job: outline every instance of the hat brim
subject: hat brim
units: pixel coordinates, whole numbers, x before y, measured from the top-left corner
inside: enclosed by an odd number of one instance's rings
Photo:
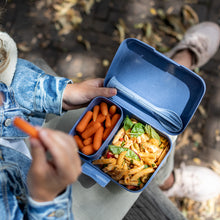
[[[12,82],[16,67],[17,61],[17,47],[15,42],[8,34],[4,32],[0,32],[0,38],[1,42],[0,42],[2,45],[1,44],[2,51],[5,51],[4,54],[1,54],[2,61],[1,59],[0,63],[0,80],[8,86],[10,86],[11,82]]]

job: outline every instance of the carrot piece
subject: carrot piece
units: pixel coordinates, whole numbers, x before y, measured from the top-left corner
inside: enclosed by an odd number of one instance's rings
[[[33,126],[29,123],[23,119],[19,117],[16,117],[13,122],[13,124],[21,130],[29,135],[34,138],[38,138],[39,137],[38,134],[38,130]]]
[[[95,105],[93,109],[93,121],[96,121],[97,117],[99,113],[100,106],[99,105]]]
[[[111,127],[111,119],[109,114],[108,113],[106,117],[105,126],[106,128]]]
[[[117,113],[113,115],[112,118],[111,123],[111,127],[106,128],[104,131],[103,136],[103,140],[106,140],[108,136],[111,132],[118,121],[120,119],[121,115]]]
[[[81,150],[82,152],[83,153],[87,155],[90,155],[94,153],[95,152],[93,148],[93,145],[91,144],[89,145],[84,146]]]
[[[112,115],[114,115],[115,114],[117,109],[116,105],[112,105],[109,109],[109,113]]]
[[[76,131],[81,132],[83,132],[86,128],[88,124],[92,118],[93,113],[91,112],[93,111],[88,111],[83,117],[76,127]]]
[[[106,116],[105,116],[100,113],[97,117],[96,121],[101,123],[105,121],[104,120],[106,119]]]
[[[93,140],[93,138],[91,137],[88,138],[83,141],[84,146],[85,145],[87,145],[92,144]]]
[[[96,132],[94,136],[93,145],[93,149],[96,151],[100,148],[102,144],[102,140],[104,129],[104,127],[103,126],[99,127],[99,128]]]
[[[85,146],[84,145],[82,140],[78,135],[74,135],[74,138],[80,150],[81,149]]]
[[[97,122],[98,122],[102,123],[106,118],[106,116],[105,116],[100,113],[97,118],[96,121],[91,121],[86,128],[86,129],[92,126]]]
[[[100,126],[101,128],[101,123],[97,122],[95,122],[93,126],[90,127],[83,132],[81,136],[82,136],[82,138],[86,139],[90,137],[97,131]]]
[[[107,116],[108,112],[108,107],[107,103],[103,102],[101,102],[100,107],[100,109],[101,113],[105,116]]]

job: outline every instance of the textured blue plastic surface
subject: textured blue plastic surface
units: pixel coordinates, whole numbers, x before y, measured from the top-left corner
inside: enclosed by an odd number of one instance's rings
[[[109,80],[114,76],[123,85],[151,103],[156,106],[172,110],[178,114],[182,120],[183,124],[182,130],[175,132],[171,132],[165,129],[151,113],[142,108],[141,104],[138,105],[125,97],[119,93],[111,99],[117,103],[118,103],[126,109],[133,109],[137,116],[146,121],[158,130],[165,132],[171,135],[176,135],[183,132],[196,110],[205,92],[206,87],[203,79],[192,71],[178,64],[157,51],[150,46],[136,39],[129,38],[122,42],[112,62],[105,79],[105,86],[107,85]]]
[[[87,158],[89,160],[93,160],[98,158],[102,155],[103,151],[108,144],[110,139],[112,138],[114,134],[118,129],[123,119],[123,112],[120,106],[117,105],[117,104],[110,100],[104,97],[95,97],[97,98],[93,99],[86,109],[77,121],[69,133],[69,134],[73,136],[77,134],[76,130],[75,129],[77,125],[81,120],[87,111],[88,111],[92,110],[94,106],[100,104],[102,101],[107,103],[109,105],[115,104],[117,107],[117,113],[120,113],[121,115],[121,116],[117,123],[111,132],[108,137],[103,143],[102,145],[97,152],[91,155],[86,155],[79,151],[79,154],[83,157]]]
[[[82,172],[94,179],[99,184],[103,187],[107,185],[109,181],[112,181],[128,191],[133,192],[139,192],[145,189],[157,173],[169,154],[173,146],[167,134],[173,135],[177,135],[183,132],[199,105],[205,92],[206,87],[203,79],[192,71],[176,63],[172,60],[160,53],[150,46],[136,39],[129,38],[123,41],[118,50],[112,62],[105,79],[104,85],[107,86],[112,77],[114,77],[127,88],[154,105],[158,107],[170,109],[179,115],[182,121],[183,125],[181,130],[177,132],[171,132],[163,127],[157,120],[154,115],[141,106],[141,103],[134,102],[119,92],[114,97],[107,99],[102,97],[101,100],[104,99],[117,105],[122,112],[122,116],[116,126],[100,149],[96,154],[89,156],[84,155],[80,152],[82,160],[84,161]],[[92,164],[92,160],[99,158],[111,143],[114,136],[121,125],[121,123],[126,115],[136,118],[140,122],[149,124],[153,127],[163,136],[169,140],[170,144],[170,148],[165,157],[143,188],[137,191],[130,190],[113,179],[102,171],[99,167]],[[95,104],[100,102],[100,98],[96,97],[90,104],[71,131],[70,134],[75,135],[75,127],[84,115],[86,111],[91,110]]]

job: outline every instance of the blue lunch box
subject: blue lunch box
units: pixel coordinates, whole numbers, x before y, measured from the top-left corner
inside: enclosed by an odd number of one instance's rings
[[[109,87],[115,87],[118,91],[117,95],[110,98],[100,97],[94,98],[68,134],[75,135],[76,133],[75,128],[87,111],[92,110],[95,105],[99,104],[103,101],[110,105],[113,104],[117,106],[117,112],[121,114],[121,117],[108,137],[97,152],[92,155],[86,155],[79,151],[83,163],[82,168],[82,172],[95,180],[100,186],[105,187],[111,180],[121,187],[131,192],[139,192],[146,188],[157,173],[168,156],[172,148],[172,144],[169,135],[177,135],[183,132],[187,126],[199,105],[205,93],[206,86],[203,79],[192,71],[168,58],[150,46],[136,39],[128,38],[123,41],[119,47],[112,61],[104,81],[104,86]],[[150,125],[162,136],[168,140],[170,147],[166,155],[160,164],[144,186],[144,187],[136,191],[128,189],[126,186],[120,184],[105,173],[97,166],[93,165],[92,161],[101,157],[112,141],[114,136],[122,125],[122,123],[126,115],[136,119],[141,123]]]

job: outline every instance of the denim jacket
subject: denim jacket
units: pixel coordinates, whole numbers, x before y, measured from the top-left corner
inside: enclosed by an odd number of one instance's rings
[[[11,86],[7,87],[4,83],[0,82],[0,91],[4,97],[4,104],[0,108],[0,188],[0,219],[14,219],[18,220],[23,219],[61,219],[73,219],[71,208],[72,207],[71,192],[71,186],[67,187],[65,192],[50,202],[40,203],[33,200],[28,196],[26,181],[26,176],[31,164],[31,160],[23,154],[7,146],[8,140],[13,140],[26,137],[26,134],[14,127],[12,123],[15,116],[19,116],[27,120],[34,125],[42,125],[46,113],[62,114],[62,95],[67,83],[72,83],[69,79],[47,75],[40,69],[31,63],[22,59],[18,59],[16,70]]]
[[[22,59],[18,59],[16,69],[13,80],[10,87],[7,87],[4,83],[0,82],[0,90],[4,96],[4,105],[0,107],[0,136],[8,139],[23,138],[28,136],[22,132],[18,129],[13,126],[13,118],[16,116],[20,116],[34,125],[42,125],[42,124],[47,113],[62,114],[62,100],[63,92],[67,84],[72,82],[71,80],[61,77],[56,77],[49,75],[45,74],[42,70],[30,62]]]
[[[3,138],[0,141],[0,194],[0,219],[9,220],[19,220],[23,219],[40,220],[40,219],[51,220],[55,219],[62,220],[73,219],[72,208],[72,197],[71,199],[72,190],[71,186],[68,186],[65,192],[61,195],[57,197],[52,201],[48,202],[37,202],[32,199],[28,196],[28,192],[26,182],[26,177],[31,163],[30,159],[21,153],[15,150],[8,147]]]

